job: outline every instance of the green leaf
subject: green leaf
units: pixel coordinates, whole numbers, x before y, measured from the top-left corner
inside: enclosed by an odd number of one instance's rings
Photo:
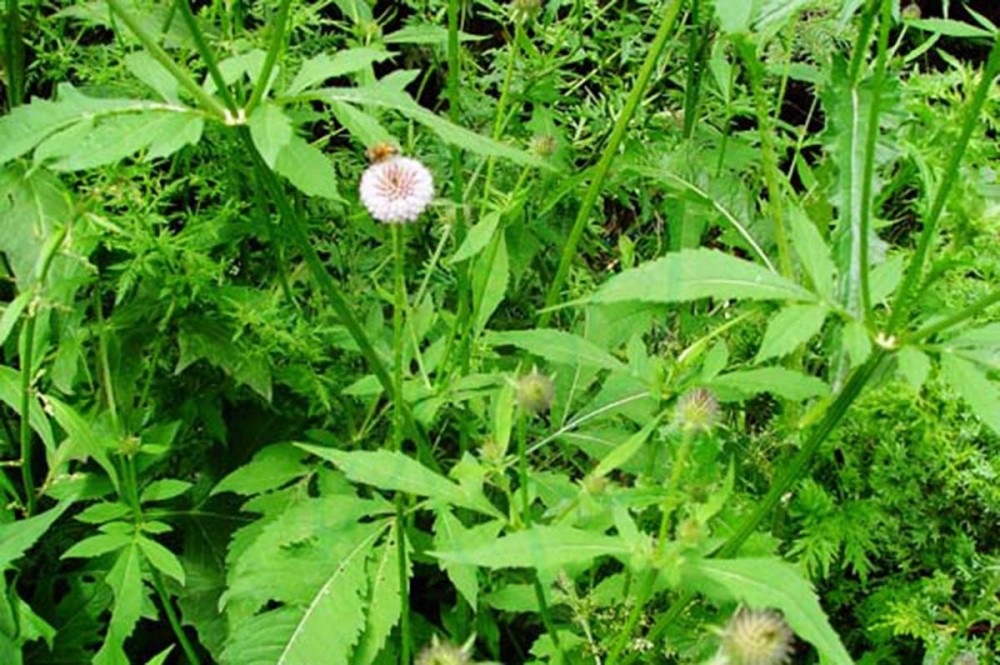
[[[88,507],[73,518],[79,521],[91,524],[99,524],[123,518],[131,512],[131,508],[125,504],[120,502],[113,503],[105,502],[99,502]]]
[[[1000,436],[1000,391],[975,364],[949,353],[942,353],[941,358],[941,365],[944,378],[949,384],[967,403],[979,419]]]
[[[819,652],[822,662],[832,665],[852,665],[853,661],[828,621],[810,584],[802,578],[796,568],[778,559],[765,558],[726,560],[713,559],[707,560],[686,559],[682,576],[688,586],[711,595],[733,598],[753,608],[777,608],[782,612],[786,621],[799,637],[811,643]]]
[[[498,515],[497,510],[481,495],[467,494],[463,488],[402,453],[384,450],[374,451],[345,451],[304,444],[295,444],[303,449],[336,464],[352,482],[372,485],[384,490],[397,491],[433,498],[449,504],[462,506],[492,515]]]
[[[26,291],[21,293],[16,297],[4,308],[2,316],[0,316],[0,348],[4,345],[12,330],[19,320],[22,313],[29,302],[36,295],[30,291]]]
[[[708,384],[722,401],[734,401],[744,399],[762,393],[770,393],[781,398],[798,401],[809,399],[815,397],[823,397],[829,395],[829,387],[820,379],[787,369],[774,367],[732,372],[718,376]]]
[[[66,500],[61,502],[54,507],[40,514],[3,525],[0,529],[0,571],[6,570],[10,564],[21,557],[52,525],[72,504],[72,500]]]
[[[910,19],[903,21],[906,25],[931,32],[951,37],[966,38],[976,38],[993,39],[994,32],[963,22],[951,19],[941,18],[929,18],[925,19]]]
[[[620,468],[631,460],[645,444],[648,438],[659,424],[661,418],[657,417],[652,419],[641,429],[602,458],[600,462],[590,475],[597,478],[604,477],[609,473]]]
[[[796,208],[790,211],[789,219],[792,244],[805,272],[809,277],[816,292],[824,298],[832,301],[834,294],[834,281],[836,274],[836,268],[831,257],[830,250],[815,224],[800,210]]]
[[[164,501],[174,498],[186,492],[193,486],[192,483],[175,479],[161,479],[152,482],[144,489],[139,500],[143,503],[149,502]]]
[[[621,538],[608,536],[596,532],[561,526],[537,526],[526,530],[516,532],[479,547],[463,550],[428,553],[444,561],[480,566],[493,569],[514,567],[557,568],[572,564],[587,563],[600,556],[626,557],[631,552]]]
[[[279,154],[291,141],[293,137],[293,131],[291,121],[278,105],[271,103],[264,103],[256,108],[247,121],[254,144],[269,167],[274,168]]]
[[[339,123],[354,137],[367,147],[382,143],[394,144],[395,140],[392,135],[375,117],[356,107],[346,103],[334,101],[330,103],[330,107]]]
[[[393,57],[393,54],[385,50],[368,47],[359,47],[339,51],[332,56],[322,53],[304,61],[299,71],[285,93],[290,95],[298,93],[323,83],[329,79],[355,73],[364,70],[373,64]]]
[[[20,416],[21,412],[21,401],[22,393],[20,385],[20,373],[9,366],[0,366],[0,400]],[[31,400],[29,407],[29,422],[32,428],[38,435],[48,452],[54,451],[56,447],[53,431],[42,407],[37,400]]]
[[[335,200],[341,200],[337,187],[336,173],[331,162],[322,151],[296,136],[292,136],[287,143],[279,151],[273,168],[277,173],[287,178],[294,186],[305,194]]]
[[[722,32],[726,34],[738,34],[748,32],[752,21],[760,9],[761,0],[715,0],[715,10]]]
[[[754,362],[759,363],[772,358],[781,357],[793,352],[820,332],[829,310],[823,305],[792,305],[781,310],[769,321],[764,337]]]
[[[851,320],[844,325],[842,332],[842,340],[843,346],[850,360],[850,366],[855,367],[859,366],[866,361],[872,350],[872,342],[868,331],[864,325],[859,321]]]
[[[453,514],[448,506],[441,506],[436,509],[436,518],[434,524],[434,547],[440,551],[464,551],[482,547],[495,540],[503,527],[503,521],[493,520],[467,529]],[[456,589],[474,611],[478,607],[479,584],[475,566],[442,559],[439,563]]]
[[[121,552],[106,578],[106,582],[111,588],[116,598],[103,645],[94,658],[93,665],[116,665],[129,662],[123,650],[124,641],[132,634],[140,617],[143,598],[143,587],[141,575],[141,554],[137,544],[133,543]]]
[[[183,586],[185,582],[185,573],[182,565],[176,556],[168,549],[159,543],[151,539],[140,536],[137,541],[148,562],[155,568],[178,581]]]
[[[567,332],[555,329],[534,329],[530,330],[496,332],[488,331],[483,339],[489,346],[499,346],[512,345],[554,363],[591,367],[600,369],[623,370],[627,368],[612,355],[587,340]]]
[[[397,531],[394,523],[386,540],[375,552],[368,564],[367,570],[369,591],[366,600],[366,626],[351,659],[352,665],[370,665],[382,650],[393,628],[400,621],[402,609],[400,591],[399,560],[399,550],[396,539]],[[412,574],[412,568],[408,558],[408,574]]]
[[[926,381],[931,368],[930,360],[925,353],[911,346],[903,346],[894,355],[901,375],[914,390],[919,392]]]
[[[476,225],[469,229],[463,242],[448,262],[454,264],[472,258],[483,251],[494,237],[501,217],[499,212],[492,211],[485,214],[481,220]]]
[[[129,53],[124,57],[123,61],[129,72],[156,92],[164,101],[172,103],[179,103],[179,85],[176,78],[161,64],[146,51],[142,50]]]
[[[68,436],[56,450],[51,463],[51,468],[58,468],[63,464],[71,460],[79,460],[94,459],[106,473],[116,488],[118,487],[117,469],[108,456],[108,452],[117,442],[110,439],[103,433],[91,426],[91,422],[84,418],[70,406],[49,395],[47,402],[53,417]]]
[[[475,262],[472,279],[475,320],[474,330],[477,334],[484,330],[490,318],[502,302],[508,286],[510,277],[508,252],[505,234],[501,232],[496,235],[491,246],[492,250],[480,255]]]
[[[315,93],[322,101],[374,106],[392,109],[406,117],[423,125],[435,133],[444,141],[485,157],[493,157],[506,159],[518,164],[551,170],[552,166],[542,159],[530,153],[499,142],[454,124],[417,104],[413,99],[403,92],[393,89],[383,79],[374,85],[351,88],[322,88]]]
[[[620,273],[603,285],[589,300],[598,303],[614,303],[628,301],[659,303],[683,302],[704,298],[720,300],[731,299],[815,301],[816,296],[808,291],[759,265],[714,250],[696,249],[677,252]]]
[[[134,538],[129,534],[116,533],[102,534],[94,535],[76,543],[60,556],[63,558],[94,558],[133,544]]]
[[[382,41],[387,44],[406,44],[447,46],[449,31],[444,27],[431,24],[421,24],[419,25],[409,25],[383,36]],[[488,36],[477,36],[459,30],[458,37],[460,42],[477,41],[488,39]]]
[[[311,472],[311,467],[304,463],[307,454],[299,448],[289,443],[270,445],[257,452],[251,461],[227,475],[212,489],[212,495],[224,492],[232,492],[243,495],[260,494],[280,487]]]
[[[167,659],[174,649],[175,645],[171,645],[165,649],[146,662],[146,665],[164,665]]]

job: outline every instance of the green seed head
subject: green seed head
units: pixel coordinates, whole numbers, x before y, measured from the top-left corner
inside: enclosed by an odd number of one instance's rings
[[[732,616],[723,633],[722,642],[722,649],[729,665],[784,665],[790,662],[792,648],[793,633],[779,613],[771,610],[762,610],[741,608]]]
[[[711,392],[703,388],[698,388],[684,394],[678,401],[676,415],[681,428],[686,431],[692,432],[697,431],[709,431],[717,424],[719,417],[719,403]]]
[[[415,661],[415,665],[470,665],[471,661],[468,651],[466,648],[456,646],[448,642],[442,642],[434,635],[430,644],[425,647],[420,653]]]
[[[512,0],[512,12],[514,20],[524,22],[533,19],[540,11],[544,0]]]
[[[551,378],[533,369],[532,372],[519,378],[516,383],[515,394],[518,404],[527,412],[535,415],[547,413],[553,401],[555,391],[554,384]]]

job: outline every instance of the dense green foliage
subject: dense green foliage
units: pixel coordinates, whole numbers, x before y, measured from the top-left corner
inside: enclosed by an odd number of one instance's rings
[[[953,2],[934,16],[892,0],[513,0],[178,2],[6,0],[0,34],[4,112],[0,119],[0,486],[0,663],[221,663],[227,665],[385,665],[391,663],[755,663],[993,663],[1000,652],[1000,373],[1000,37],[991,3]],[[384,224],[359,199],[359,183],[376,151],[393,145],[433,173],[436,197],[414,224]]]

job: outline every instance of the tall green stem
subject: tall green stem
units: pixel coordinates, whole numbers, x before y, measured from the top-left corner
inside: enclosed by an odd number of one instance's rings
[[[967,108],[961,132],[948,161],[942,181],[935,194],[930,211],[924,223],[917,247],[908,265],[901,285],[894,301],[888,329],[891,334],[897,332],[905,323],[913,304],[914,292],[921,278],[928,254],[935,238],[939,221],[951,189],[958,178],[960,165],[971,136],[977,125],[980,113],[993,85],[993,81],[1000,69],[1000,37],[994,43],[983,72],[982,79]]]
[[[272,32],[270,44],[259,76],[246,107],[246,113],[248,117],[261,100],[269,84],[273,69],[283,44],[286,25],[288,18],[291,0],[282,0],[275,18],[271,25]]]
[[[32,436],[30,420],[30,416],[33,399],[32,377],[33,353],[37,316],[35,309],[36,304],[32,302],[29,307],[20,342],[21,404],[20,435],[20,454],[22,477],[26,506],[26,517],[34,513],[36,505],[36,496],[32,465]]]
[[[19,0],[6,0],[5,7],[6,30],[5,39],[5,57],[7,73],[8,95],[10,109],[24,102],[24,47],[20,14]]]
[[[563,249],[555,275],[546,296],[545,304],[546,310],[539,316],[539,327],[546,327],[554,314],[552,308],[559,300],[589,216],[600,194],[606,177],[630,122],[643,98],[647,86],[659,59],[673,30],[684,0],[673,0],[665,9],[659,27],[620,115],[617,119],[608,142],[597,165]]]
[[[407,297],[405,281],[405,226],[401,224],[391,224],[394,260],[393,356],[394,409],[393,414],[393,450],[400,453],[403,449],[405,415],[405,406],[403,393],[404,327],[404,315],[407,309]],[[409,611],[407,567],[406,563],[404,494],[400,492],[395,496],[400,595],[401,601],[400,662],[406,663],[410,662],[411,642]]]
[[[873,204],[874,167],[876,146],[879,130],[879,122],[881,95],[885,77],[888,47],[889,31],[891,23],[891,0],[882,0],[882,12],[878,45],[878,51],[873,81],[873,98],[869,109],[862,190],[860,237],[854,240],[859,243],[860,255],[860,278],[862,311],[866,321],[871,321],[871,302],[869,242]],[[855,81],[851,92],[855,94],[857,84]]]
[[[764,74],[763,67],[758,58],[756,46],[746,38],[739,40],[739,51],[747,70],[754,99],[760,140],[762,170],[768,192],[768,204],[771,217],[774,238],[778,253],[778,263],[781,274],[786,277],[791,277],[793,270],[791,250],[785,226],[780,173],[774,141],[775,131],[774,123],[770,111],[763,80]]]
[[[179,617],[163,584],[162,577],[157,569],[151,567],[153,585],[162,604],[169,623],[183,650],[190,665],[200,665],[200,660],[195,649],[187,637],[180,622]]]
[[[176,63],[157,42],[122,5],[120,0],[107,0],[110,8],[124,23],[146,49],[152,57],[168,71],[180,85],[189,91],[199,102],[203,109],[220,117],[225,117],[225,109],[216,98],[209,94],[199,85],[188,71]],[[180,3],[186,6],[186,2]]]
[[[917,342],[930,337],[940,332],[953,327],[983,312],[988,308],[1000,302],[1000,289],[978,300],[971,305],[953,314],[903,337],[900,344]]]
[[[213,51],[207,42],[190,7],[188,0],[178,0],[177,3],[179,7],[181,16],[192,37],[196,49],[201,56],[218,91],[230,113],[237,114],[237,105],[222,74]]]

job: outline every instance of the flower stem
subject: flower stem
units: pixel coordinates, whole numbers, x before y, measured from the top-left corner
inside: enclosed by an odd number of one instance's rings
[[[217,89],[229,111],[235,114],[237,110],[237,105],[219,68],[213,51],[208,44],[192,11],[188,0],[178,0],[177,4],[182,18],[192,37],[196,49],[200,54]]]
[[[200,665],[200,660],[193,646],[184,631],[176,611],[166,590],[159,571],[151,567],[153,585],[162,604],[169,623],[183,650],[190,665]]]
[[[225,116],[225,109],[216,98],[209,94],[197,83],[189,72],[175,62],[157,42],[122,5],[120,0],[108,0],[108,6],[119,17],[142,44],[153,58],[167,70],[179,84],[190,92],[205,110],[220,117]],[[186,6],[186,2],[179,3]]]
[[[270,82],[271,74],[282,46],[290,8],[291,0],[282,0],[275,18],[271,24],[272,34],[268,50],[261,71],[250,98],[246,106],[246,114],[249,116],[253,110],[260,102]]]
[[[971,305],[959,311],[954,314],[922,328],[911,334],[905,336],[900,341],[900,345],[920,341],[957,325],[984,311],[988,308],[1000,302],[1000,289],[978,300]]]
[[[643,98],[657,62],[671,34],[685,0],[673,0],[664,11],[659,27],[620,115],[617,119],[607,145],[602,153],[561,254],[557,270],[546,296],[544,310],[539,317],[539,327],[547,326],[554,312],[553,308],[561,297],[563,287],[590,214],[599,196],[613,160],[624,137],[629,124]]]
[[[20,356],[21,384],[20,454],[22,478],[25,498],[26,517],[34,513],[36,505],[36,496],[32,466],[32,436],[30,420],[30,412],[33,401],[32,376],[33,353],[37,316],[34,310],[36,303],[30,303],[26,320],[22,330]]]
[[[917,247],[906,269],[903,280],[893,303],[892,312],[888,326],[888,332],[895,333],[905,323],[910,311],[915,290],[922,275],[926,260],[936,235],[937,227],[949,194],[958,177],[960,165],[972,134],[978,123],[979,116],[992,87],[994,79],[1000,69],[1000,36],[994,43],[983,72],[982,78],[966,111],[961,132],[948,161],[943,178],[934,197],[930,211],[924,223]]]
[[[6,0],[5,7],[6,31],[4,42],[5,57],[8,83],[9,107],[12,108],[24,103],[24,46],[20,14],[19,0]]]

